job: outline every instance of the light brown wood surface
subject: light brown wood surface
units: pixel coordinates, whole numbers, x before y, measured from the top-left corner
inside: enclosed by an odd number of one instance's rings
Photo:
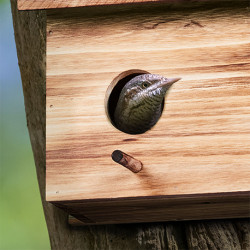
[[[192,6],[168,8],[160,5],[139,10],[132,7],[107,9],[91,8],[87,10],[49,11],[47,19],[47,117],[46,124],[47,180],[46,200],[65,204],[65,201],[133,197],[193,195],[231,193],[250,190],[250,70],[250,52],[249,15],[246,2],[236,8],[215,8],[210,6],[206,9]],[[109,121],[105,112],[105,94],[109,85],[116,76],[122,72],[131,69],[139,69],[169,77],[182,77],[181,81],[177,82],[170,91],[166,99],[162,117],[153,129],[141,135],[132,136],[118,131]],[[111,154],[117,148],[143,162],[143,170],[137,175],[112,161]]]
[[[142,3],[163,2],[180,2],[185,0],[69,0],[71,1],[65,0],[18,0],[18,8],[19,10],[50,9],[60,8],[81,7],[88,6],[109,5],[130,4]],[[210,1],[212,0],[208,0],[206,1]],[[207,0],[202,0],[205,1]]]
[[[46,168],[45,161],[45,145],[46,115],[45,109],[46,69],[46,11],[17,11],[17,0],[11,0],[14,27],[16,43],[24,96],[28,127],[33,151],[41,197],[51,243],[51,249],[55,250],[70,249],[81,249],[85,250],[94,249],[107,249],[111,250],[122,249],[135,249],[139,250],[152,249],[159,249],[163,250],[170,249],[211,249],[215,250],[220,249],[239,249],[246,250],[250,249],[250,228],[249,219],[212,220],[206,221],[170,222],[146,223],[119,225],[110,225],[79,227],[68,226],[67,219],[68,213],[67,213],[45,201],[45,172]],[[237,198],[233,201],[236,205],[239,199]]]

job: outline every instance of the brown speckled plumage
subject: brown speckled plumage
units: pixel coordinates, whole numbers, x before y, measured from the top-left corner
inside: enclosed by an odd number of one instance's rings
[[[178,81],[181,78],[176,78],[170,79],[163,77],[159,75],[151,74],[144,74],[135,77],[128,82],[123,88],[120,94],[114,116],[115,120],[115,124],[117,128],[124,132],[131,134],[140,134],[145,132],[155,125],[159,119],[161,115],[162,109],[162,103],[165,96],[168,90],[174,82]]]

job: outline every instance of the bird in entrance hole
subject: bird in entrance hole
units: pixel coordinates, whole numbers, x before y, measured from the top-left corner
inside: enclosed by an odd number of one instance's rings
[[[170,87],[181,78],[166,78],[162,76],[154,74],[143,74],[135,77],[130,80],[123,88],[120,94],[114,114],[114,121],[117,128],[122,131],[126,133],[133,134],[140,134],[145,132],[151,128],[156,124],[160,117],[163,109],[163,104],[164,98]]]

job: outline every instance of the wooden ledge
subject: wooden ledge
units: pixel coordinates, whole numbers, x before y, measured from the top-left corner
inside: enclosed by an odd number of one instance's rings
[[[206,219],[206,220],[215,219],[244,218],[249,217],[249,210],[250,192],[246,191],[244,192],[220,193],[186,195],[150,197],[145,198],[141,197],[135,198],[102,199],[89,201],[64,201],[64,204],[53,203],[57,206],[65,209],[69,214],[68,223],[73,226],[95,225],[104,224],[118,224],[150,222],[173,221],[184,221]]]
[[[162,2],[169,3],[175,3],[186,2],[186,0],[70,0],[72,1],[64,0],[17,0],[18,2],[18,9],[21,10],[26,10],[47,9],[69,8],[77,7],[96,6],[121,5],[128,4],[152,3]],[[217,1],[218,2],[218,0],[191,0],[190,3],[192,4],[196,2],[213,2]],[[219,2],[228,2],[230,0],[220,0]]]
[[[48,0],[18,0],[18,9],[20,10],[24,10],[45,9],[52,9],[63,8],[80,7],[89,6],[108,5],[127,4],[151,2],[164,2],[161,0],[107,0],[73,0],[69,1],[65,0],[52,0],[54,1]],[[168,0],[165,2],[176,2],[176,0]]]

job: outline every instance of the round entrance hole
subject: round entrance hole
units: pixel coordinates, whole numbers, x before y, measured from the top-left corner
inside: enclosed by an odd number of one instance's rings
[[[106,92],[105,101],[105,109],[107,116],[112,124],[117,128],[115,123],[114,120],[114,115],[117,103],[119,99],[120,94],[123,88],[126,84],[128,82],[133,78],[139,75],[145,74],[149,74],[149,72],[144,70],[134,69],[126,71],[123,72],[113,79]]]
[[[124,86],[132,79],[137,76],[145,74],[150,74],[150,72],[143,70],[136,69],[132,69],[121,73],[112,81],[108,88],[106,92],[105,103],[105,108],[107,116],[112,125],[121,131],[125,132],[118,128],[115,122],[114,115],[119,98],[121,92]],[[143,131],[143,132],[134,133],[126,132],[124,133],[133,134],[140,134],[145,132],[147,131]],[[161,112],[162,111],[164,106],[164,101],[163,99],[162,108]]]

